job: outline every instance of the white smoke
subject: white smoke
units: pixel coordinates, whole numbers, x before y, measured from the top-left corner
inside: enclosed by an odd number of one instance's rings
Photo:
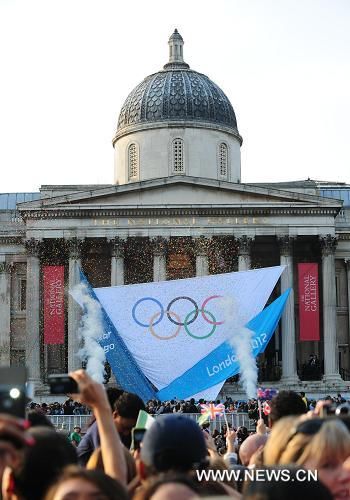
[[[83,344],[81,348],[77,353],[81,360],[86,363],[86,371],[96,382],[103,383],[105,370],[104,366],[105,362],[105,353],[98,340],[104,333],[102,309],[98,301],[92,297],[89,293],[87,285],[83,283],[79,283],[73,287],[70,293],[84,310],[79,330],[79,334]]]
[[[233,298],[228,297],[221,300],[225,319],[225,325],[228,331],[232,333],[228,340],[232,347],[234,348],[237,360],[240,366],[240,380],[246,393],[249,398],[255,398],[257,391],[257,378],[258,372],[255,358],[253,354],[252,343],[254,332],[244,326],[244,323],[240,316],[238,305]]]

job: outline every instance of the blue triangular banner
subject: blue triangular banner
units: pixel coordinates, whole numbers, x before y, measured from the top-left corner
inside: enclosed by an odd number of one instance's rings
[[[136,393],[139,397],[145,401],[149,401],[151,399],[155,399],[155,392],[151,384],[142,372],[120,335],[108,316],[83,272],[79,268],[80,279],[82,283],[86,287],[86,291],[91,298],[97,301],[101,308],[102,312],[104,332],[102,336],[97,340],[104,350],[107,360],[110,365],[119,385],[126,391]]]
[[[173,398],[184,399],[211,387],[240,372],[240,367],[235,354],[235,350],[227,340],[195,365],[156,394],[157,398],[162,401],[173,399]],[[276,300],[247,323],[246,327],[254,332],[252,339],[252,349],[254,357],[264,351],[276,328],[283,311],[291,289],[288,289]]]

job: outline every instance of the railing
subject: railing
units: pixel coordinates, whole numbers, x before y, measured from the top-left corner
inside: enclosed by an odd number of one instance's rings
[[[73,431],[74,427],[78,426],[82,428],[82,433],[85,433],[93,415],[47,415],[55,427],[60,430],[65,431],[69,433]],[[226,416],[228,422],[231,426],[236,428],[240,426],[244,426],[248,428],[248,430],[255,430],[254,420],[250,419],[247,413],[227,413]],[[216,417],[216,420],[208,421],[210,424],[210,431],[212,432],[216,429],[220,431],[222,427],[226,422],[224,417]],[[202,414],[185,413],[183,415],[196,421],[197,421]],[[156,416],[156,418],[161,418],[163,415]]]
[[[53,424],[56,428],[69,433],[73,431],[74,427],[78,426],[82,429],[82,433],[85,433],[88,427],[89,423],[92,419],[92,414],[88,415],[46,415],[48,419],[50,419]]]

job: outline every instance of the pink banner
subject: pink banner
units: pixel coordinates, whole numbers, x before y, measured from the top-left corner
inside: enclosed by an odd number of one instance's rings
[[[318,272],[318,263],[299,263],[298,266],[299,303],[300,341],[320,341],[319,316],[319,295]]]
[[[44,305],[44,344],[64,344],[65,328],[64,292],[64,266],[44,266],[43,269]]]

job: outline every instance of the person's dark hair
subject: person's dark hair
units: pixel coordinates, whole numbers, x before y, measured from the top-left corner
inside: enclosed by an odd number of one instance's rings
[[[283,417],[295,415],[300,415],[306,413],[307,409],[305,404],[300,395],[293,391],[281,391],[271,400],[270,405],[271,410],[270,412],[269,419],[272,424],[276,422]]]
[[[186,472],[196,469],[202,469],[208,466],[208,456],[205,439],[203,432],[195,421],[180,414],[170,414],[157,418],[150,428],[146,431],[141,450],[141,460],[145,467],[147,477],[162,472],[174,471],[181,472]]]
[[[243,488],[243,496],[244,500],[279,500],[283,497],[283,500],[295,500],[295,498],[306,498],[309,500],[332,500],[333,497],[327,487],[317,480],[299,480],[302,478],[307,478],[308,471],[292,466],[284,467],[286,466],[265,468],[266,473],[280,470],[280,472],[288,475],[289,480],[285,480],[277,479],[275,475],[267,476],[270,479],[264,481],[260,479],[255,481],[249,481]]]
[[[133,500],[150,500],[159,488],[164,485],[170,483],[177,483],[186,486],[193,491],[194,495],[200,493],[200,487],[197,481],[193,479],[187,474],[183,474],[171,472],[166,473],[162,473],[156,476],[149,478],[134,495]]]
[[[41,411],[35,410],[29,410],[27,414],[27,419],[30,423],[32,428],[40,426],[41,427],[48,427],[54,429],[54,426],[49,418],[47,418],[45,414],[44,415]]]
[[[53,500],[58,489],[65,481],[72,479],[82,479],[92,484],[109,500],[128,500],[129,498],[127,491],[122,484],[99,470],[88,470],[74,466],[70,466],[65,469],[62,474],[50,489],[46,495],[44,500]]]
[[[108,387],[106,391],[108,400],[112,410],[114,409],[115,402],[116,402],[118,398],[124,394],[124,391],[120,389],[113,387]]]
[[[62,471],[65,466],[77,463],[77,457],[75,448],[69,442],[66,437],[52,429],[47,427],[36,427],[28,431],[35,441],[34,446],[27,446],[24,450],[22,460],[20,466],[13,472],[15,490],[20,496],[27,500],[41,500],[48,489]]]
[[[127,392],[124,392],[115,402],[114,407],[114,411],[116,411],[120,417],[133,419],[137,419],[140,410],[144,410],[146,409],[144,404],[140,397],[135,394]]]

